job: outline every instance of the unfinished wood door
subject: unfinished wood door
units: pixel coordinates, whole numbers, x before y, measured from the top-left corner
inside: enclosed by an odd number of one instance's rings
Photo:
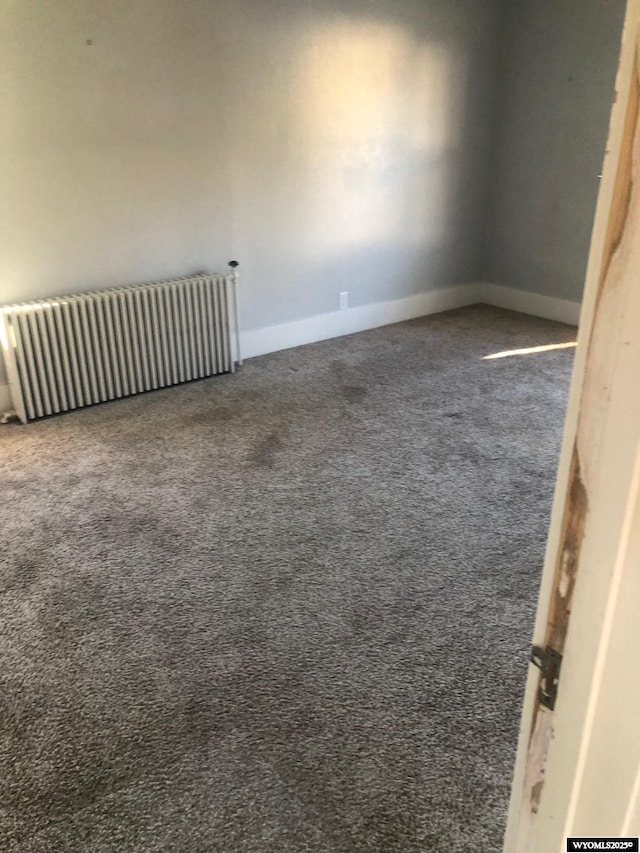
[[[571,391],[533,643],[562,656],[556,705],[549,709],[544,696],[552,686],[532,664],[528,678],[505,846],[506,853],[555,853],[565,850],[565,836],[640,835],[640,456],[640,159],[639,98],[640,0],[628,2],[608,144],[593,233]]]

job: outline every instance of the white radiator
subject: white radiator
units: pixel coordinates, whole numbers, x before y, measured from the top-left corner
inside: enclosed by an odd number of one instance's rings
[[[45,416],[221,373],[234,371],[236,362],[240,362],[236,288],[237,284],[236,263],[232,262],[229,275],[206,274],[130,287],[103,290],[6,306],[0,309],[0,332],[15,413],[23,423]]]

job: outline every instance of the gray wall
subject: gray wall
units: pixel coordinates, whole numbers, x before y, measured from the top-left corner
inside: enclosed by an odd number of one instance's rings
[[[492,190],[488,209],[484,279],[490,282],[575,301],[581,300],[593,219],[613,94],[625,4],[624,0],[506,0],[499,76],[502,85],[492,167]]]
[[[0,160],[2,176],[0,303],[222,268],[231,257],[241,261],[244,326],[251,329],[336,310],[338,291],[348,290],[354,307],[477,279],[480,270],[500,4],[497,0],[131,0],[121,3],[92,0],[5,0],[0,11],[1,93]]]

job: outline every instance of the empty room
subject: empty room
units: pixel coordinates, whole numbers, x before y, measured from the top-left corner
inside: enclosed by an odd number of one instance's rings
[[[4,496],[0,564],[0,850],[12,853],[124,853],[128,851],[321,853],[503,850],[525,692],[536,662],[555,692],[542,697],[552,712],[558,678],[530,652],[557,477],[575,356],[585,287],[597,264],[598,216],[609,198],[606,160],[617,144],[614,95],[624,77],[624,0],[4,0],[0,7],[2,211],[0,270],[0,466]]]

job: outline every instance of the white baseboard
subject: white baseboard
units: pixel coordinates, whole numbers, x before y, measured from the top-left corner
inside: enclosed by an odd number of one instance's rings
[[[245,331],[241,333],[242,353],[245,359],[273,352],[371,329],[465,306],[478,302],[477,285],[467,285],[458,285],[387,302],[372,304],[310,317],[305,319],[284,324]]]
[[[486,283],[478,284],[458,285],[397,300],[328,313],[284,324],[245,331],[241,334],[243,357],[248,358],[416,318],[478,303],[483,303],[573,325],[578,325],[581,305],[577,303],[529,292]]]
[[[580,314],[581,303],[574,302],[530,292],[487,283],[477,285],[478,302],[504,308],[531,315],[578,326]]]

